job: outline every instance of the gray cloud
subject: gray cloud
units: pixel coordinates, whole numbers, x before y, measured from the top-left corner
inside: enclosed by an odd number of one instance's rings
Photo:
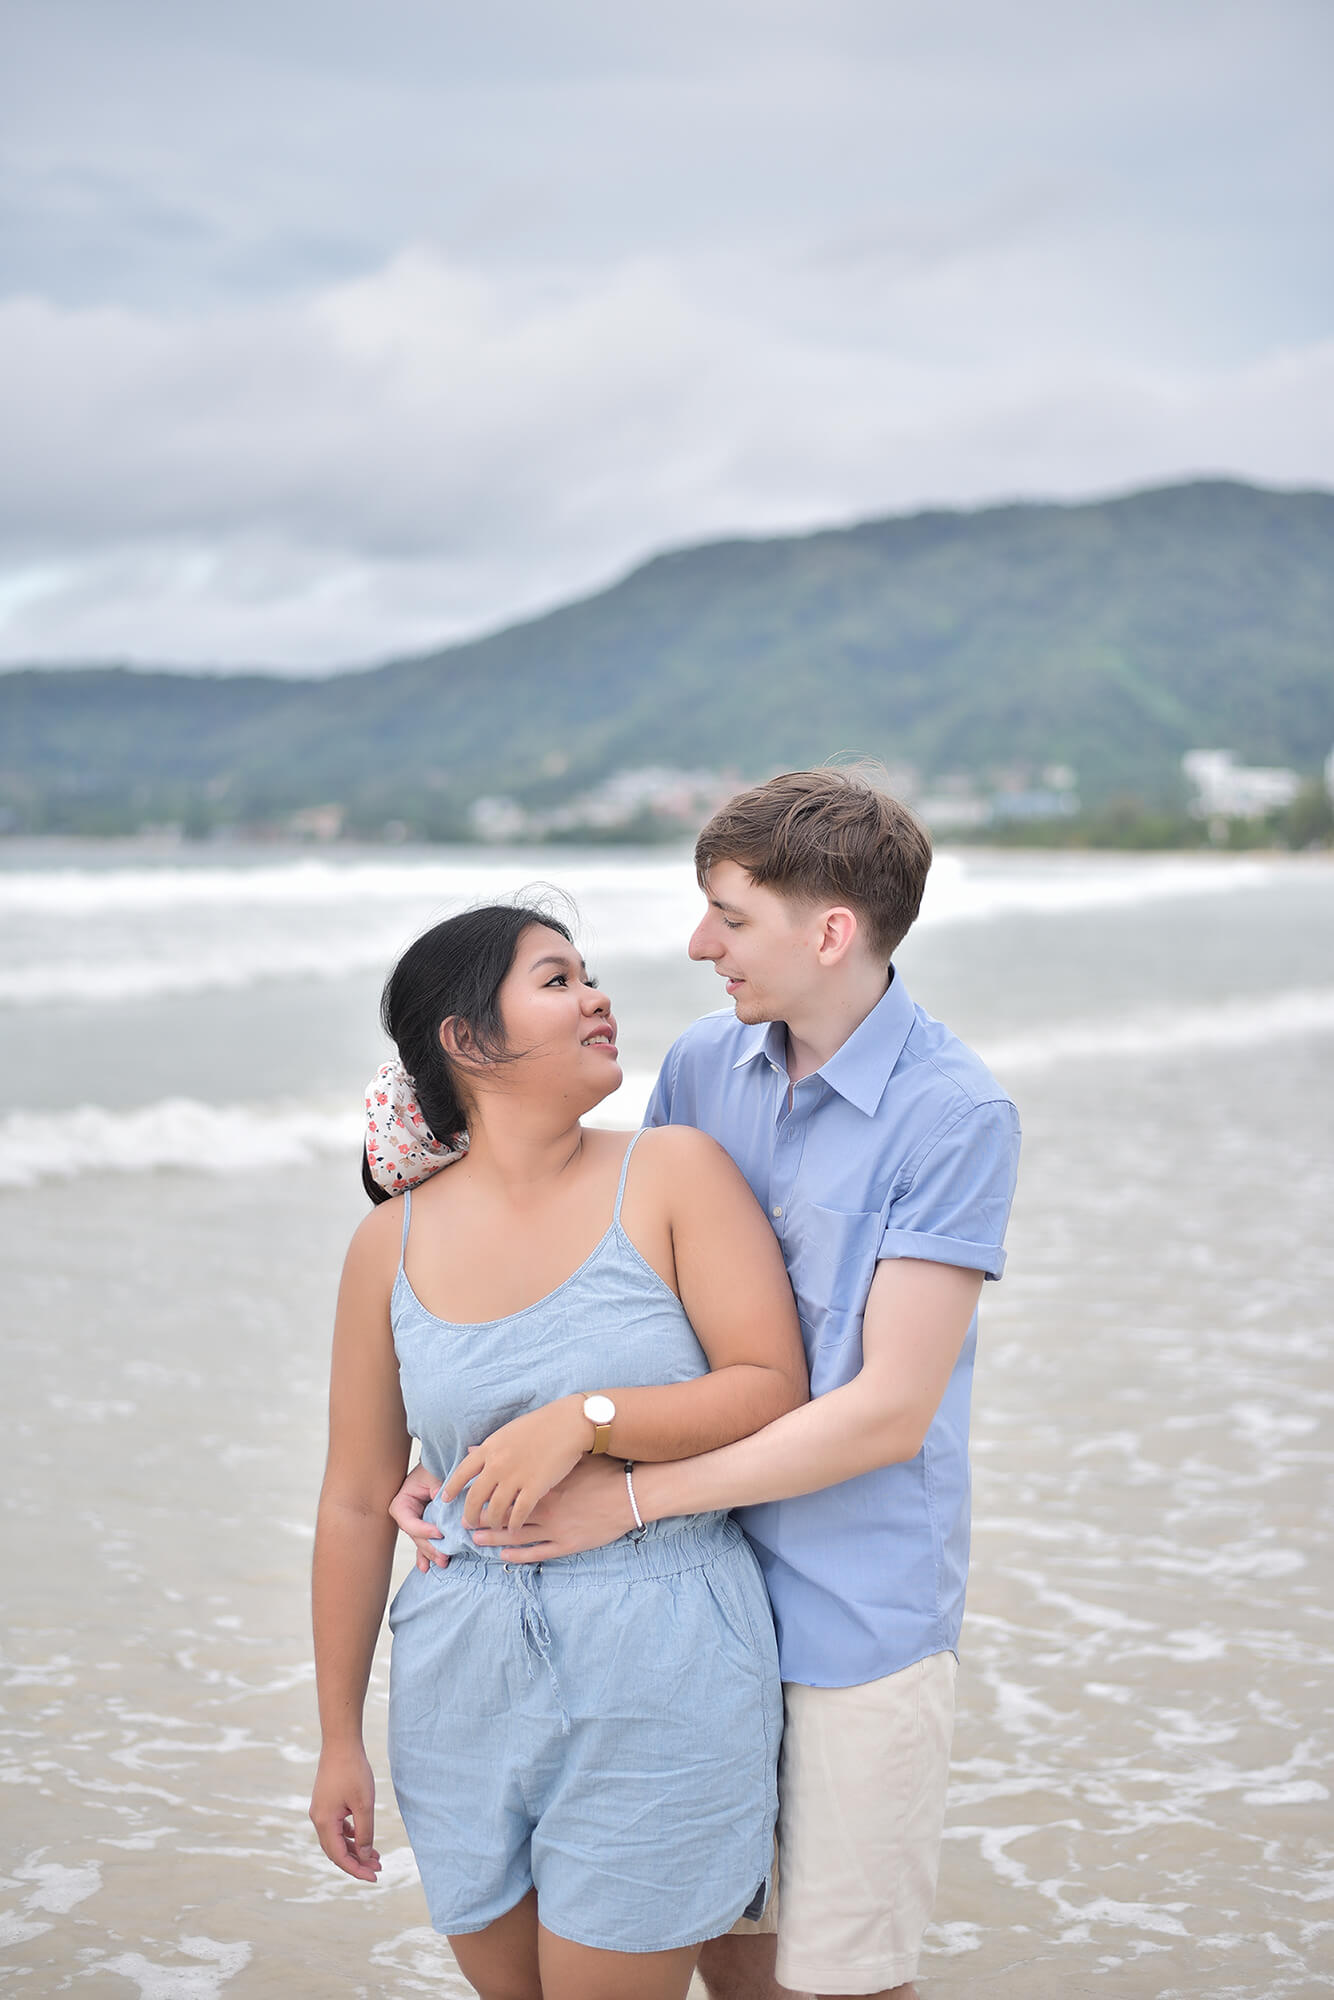
[[[555,10],[525,0],[477,21],[436,5],[183,9],[51,3],[24,14],[0,236],[0,472],[0,659],[112,657],[310,666],[374,657],[501,621],[598,583],[652,548],[721,532],[786,528],[929,502],[1089,492],[1206,470],[1289,483],[1334,481],[1334,366],[1327,261],[1319,251],[1332,174],[1320,114],[1332,17],[1310,6],[1127,5],[1109,27],[1065,6],[688,4],[654,17],[593,2]]]

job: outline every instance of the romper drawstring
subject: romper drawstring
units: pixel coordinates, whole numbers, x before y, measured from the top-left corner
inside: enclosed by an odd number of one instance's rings
[[[541,1602],[539,1583],[541,1564],[504,1565],[519,1593],[520,1630],[529,1680],[535,1679],[534,1658],[540,1660],[546,1668],[558,1709],[562,1735],[570,1735],[571,1725],[551,1655],[551,1634]]]

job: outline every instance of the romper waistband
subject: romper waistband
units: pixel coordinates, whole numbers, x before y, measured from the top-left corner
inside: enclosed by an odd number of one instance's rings
[[[533,1564],[505,1564],[496,1549],[451,1552],[451,1565],[463,1564],[477,1581],[490,1571],[499,1576],[507,1572],[540,1571],[549,1581],[651,1578],[663,1578],[704,1567],[745,1543],[745,1536],[729,1514],[711,1514],[671,1518],[652,1524],[642,1535],[636,1532],[600,1548]]]

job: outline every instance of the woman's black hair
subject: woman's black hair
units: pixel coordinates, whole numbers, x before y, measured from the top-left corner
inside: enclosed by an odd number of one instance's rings
[[[379,1018],[413,1083],[421,1113],[433,1134],[442,1139],[466,1126],[465,1109],[455,1070],[441,1045],[439,1029],[450,1016],[467,1029],[478,1055],[494,1061],[507,1055],[498,1005],[499,990],[512,965],[520,936],[529,925],[542,925],[573,943],[570,926],[546,910],[526,904],[486,905],[444,920],[415,940],[401,956],[385,983]],[[373,1180],[363,1144],[362,1183],[373,1204],[394,1198]]]

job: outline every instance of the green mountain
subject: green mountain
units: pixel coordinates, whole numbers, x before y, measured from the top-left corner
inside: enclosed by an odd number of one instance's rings
[[[1166,803],[1178,795],[1180,754],[1196,745],[1232,748],[1243,761],[1316,768],[1334,741],[1334,496],[1208,480],[1083,505],[1022,505],[921,513],[801,536],[723,541],[659,556],[603,592],[479,640],[360,672],[309,680],[92,668],[0,674],[0,804],[11,827],[97,829],[163,816],[246,819],[336,799],[363,828],[393,817],[428,835],[459,831],[472,798],[497,791],[546,805],[616,770],[649,764],[762,772],[855,749],[927,774],[1071,765],[1088,803],[1127,793]]]

